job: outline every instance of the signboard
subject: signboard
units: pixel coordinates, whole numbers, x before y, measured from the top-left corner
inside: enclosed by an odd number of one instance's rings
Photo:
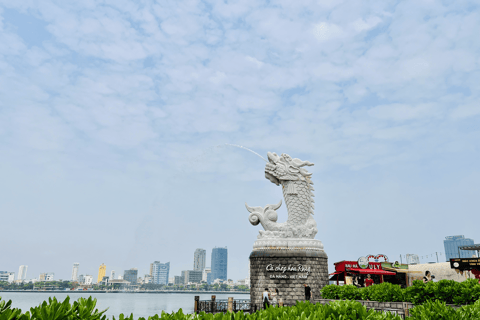
[[[373,259],[375,263],[378,263],[381,258],[383,258],[385,263],[386,262],[388,261],[388,257],[387,256],[382,254],[377,254],[379,255],[368,255],[364,257],[360,257],[357,261],[358,265],[358,267],[364,269],[369,268],[370,260]]]
[[[335,270],[341,272],[348,271],[349,269],[356,268],[360,268],[360,267],[357,261],[343,261],[335,263]],[[371,262],[369,262],[366,268],[362,268],[364,269],[381,270],[381,263]]]
[[[480,258],[456,258],[454,259],[450,259],[450,264],[453,269],[465,270],[480,269]]]
[[[266,266],[266,272],[276,272],[276,274],[271,274],[268,276],[272,279],[307,279],[307,278],[311,271],[311,268],[300,264],[295,265],[270,264]]]

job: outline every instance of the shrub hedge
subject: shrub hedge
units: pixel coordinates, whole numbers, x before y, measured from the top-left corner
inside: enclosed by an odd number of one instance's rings
[[[424,283],[418,280],[414,281],[412,286],[403,289],[398,285],[387,283],[377,284],[369,287],[361,288],[351,285],[342,286],[332,285],[328,285],[321,289],[322,298],[327,299],[366,300],[384,302],[398,302],[400,301],[411,302],[416,305],[422,304],[429,301],[439,301],[448,304],[464,305],[473,303],[480,299],[480,285],[476,279],[467,279],[466,281],[460,282],[456,282],[452,280],[442,280],[438,282],[432,282]]]
[[[354,319],[361,320],[401,320],[400,316],[366,309],[360,302],[350,300],[336,301],[326,305],[317,304],[315,305],[308,302],[298,302],[294,307],[271,307],[266,310],[261,310],[249,315],[241,311],[234,314],[227,313],[207,314],[203,312],[197,315],[193,314],[184,314],[181,309],[177,312],[169,313],[163,312],[159,315],[149,316],[148,320],[289,320],[293,319],[308,320]],[[68,296],[62,303],[55,298],[50,298],[37,307],[32,308],[24,314],[19,309],[11,308],[11,301],[6,302],[0,299],[0,320],[76,320],[80,319],[91,320],[106,320],[105,310],[99,311],[96,307],[97,300],[91,298],[81,298],[71,304]],[[435,301],[428,301],[424,304],[410,309],[410,316],[406,319],[417,320],[436,320],[440,319],[453,320],[480,319],[480,300],[474,304],[461,307],[455,310],[439,300]],[[133,314],[128,315],[120,314],[118,320],[135,320]],[[147,320],[143,317],[137,320]],[[117,320],[114,316],[112,320]]]

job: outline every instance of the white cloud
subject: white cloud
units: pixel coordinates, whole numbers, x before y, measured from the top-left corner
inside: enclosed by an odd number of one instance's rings
[[[244,145],[264,155],[266,151],[286,152],[316,162],[316,181],[324,190],[324,203],[351,187],[350,197],[356,197],[358,189],[373,190],[391,177],[410,187],[407,176],[416,175],[426,191],[437,186],[431,177],[460,176],[468,171],[478,171],[478,165],[464,159],[478,159],[478,137],[480,73],[479,12],[464,2],[449,3],[406,1],[396,4],[383,1],[323,1],[260,3],[256,1],[188,1],[176,2],[94,1],[71,3],[45,0],[40,3],[3,1],[0,6],[34,16],[44,22],[51,37],[40,46],[32,46],[20,35],[22,24],[16,25],[0,10],[0,113],[0,159],[12,195],[21,194],[24,198],[7,205],[0,202],[0,211],[23,211],[22,200],[35,198],[35,185],[48,182],[52,192],[43,195],[46,202],[55,203],[57,193],[70,202],[60,207],[30,206],[27,214],[32,220],[37,207],[59,218],[78,201],[78,211],[94,212],[103,223],[135,217],[142,212],[155,211],[154,216],[169,217],[173,226],[182,224],[176,218],[183,217],[195,224],[202,214],[216,218],[217,211],[205,213],[204,206],[223,201],[228,209],[240,198],[259,197],[270,190],[258,181],[251,185],[246,182],[261,178],[262,160],[244,150],[216,146],[232,143]],[[342,200],[329,207],[333,212],[353,218],[350,208],[334,209],[350,201]],[[192,211],[177,194],[188,195],[200,204]],[[160,213],[149,207],[153,200],[163,204]],[[88,195],[89,201],[80,200],[71,194]],[[119,218],[99,214],[105,212],[118,212]],[[220,233],[216,236],[230,239],[234,235]],[[115,238],[121,248],[127,240]]]
[[[338,39],[344,37],[344,31],[338,26],[334,24],[326,22],[321,22],[316,24],[315,24],[313,28],[313,33],[317,40],[324,42],[333,39]]]

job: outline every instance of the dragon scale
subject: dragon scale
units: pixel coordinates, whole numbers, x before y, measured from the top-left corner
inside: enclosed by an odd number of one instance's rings
[[[314,206],[313,203],[313,197],[312,188],[308,182],[304,181],[290,181],[282,181],[282,188],[283,194],[287,208],[289,214],[288,215],[287,224],[294,226],[300,226],[306,223],[313,213]],[[294,188],[296,193],[290,193],[288,190]]]

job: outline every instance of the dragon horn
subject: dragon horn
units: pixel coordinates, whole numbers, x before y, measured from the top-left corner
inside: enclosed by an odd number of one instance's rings
[[[254,211],[254,209],[247,205],[249,204],[245,203],[245,205],[247,209],[250,213],[253,213]]]

